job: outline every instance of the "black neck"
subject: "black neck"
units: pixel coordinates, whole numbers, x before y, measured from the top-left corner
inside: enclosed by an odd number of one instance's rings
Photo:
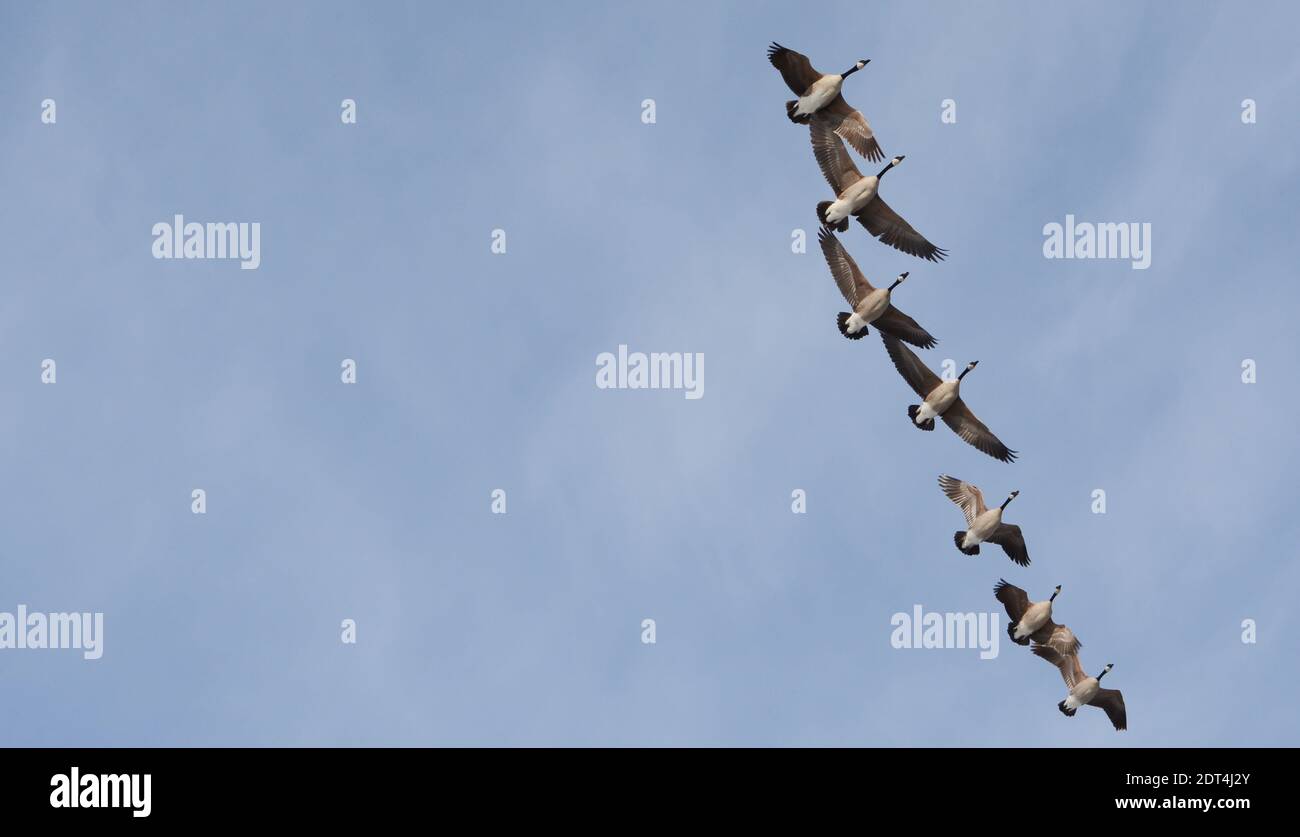
[[[901,279],[897,279],[889,286],[888,290],[892,291],[895,288],[904,280]]]
[[[894,165],[894,161],[890,161],[878,174],[877,177],[882,178],[884,174],[888,172]]]
[[[1013,498],[1009,497],[1001,504],[1000,509],[1004,510],[1009,504]]]
[[[964,377],[970,371],[969,367],[961,372],[956,380],[961,381]]]
[[[841,78],[844,79],[861,69],[855,65],[855,66],[841,74]]]
[[[1054,591],[1054,592],[1050,598],[1049,597],[1049,602],[1053,602],[1055,598],[1059,593],[1059,591]]]

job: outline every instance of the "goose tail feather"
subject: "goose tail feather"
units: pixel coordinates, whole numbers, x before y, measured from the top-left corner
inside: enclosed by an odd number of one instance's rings
[[[845,337],[852,340],[858,340],[864,338],[869,333],[869,329],[865,325],[855,332],[848,331],[848,321],[851,315],[847,312],[840,312],[837,317],[837,323],[840,333]]]
[[[926,431],[932,431],[935,427],[935,422],[933,418],[925,420],[919,423],[915,420],[920,409],[920,405],[910,405],[908,408],[908,414],[913,425],[919,429]]]

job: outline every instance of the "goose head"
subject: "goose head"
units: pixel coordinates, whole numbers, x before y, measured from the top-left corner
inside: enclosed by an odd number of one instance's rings
[[[968,365],[964,371],[958,376],[957,380],[960,381],[971,371],[978,365],[979,361],[971,361]]]
[[[1018,490],[1013,490],[1007,498],[1003,503],[1000,508],[1004,510],[1011,501],[1017,497],[1019,492]]]
[[[894,157],[879,173],[876,177],[880,178],[892,168],[901,163],[905,159],[905,155],[900,155]]]
[[[1049,599],[1049,602],[1052,602],[1058,596],[1061,591],[1062,587],[1061,585],[1057,585],[1052,595]]]
[[[899,285],[908,277],[909,273],[905,271],[899,275],[893,283],[889,286],[888,290],[891,291],[895,289]]]
[[[1105,668],[1097,677],[1098,682],[1113,668],[1113,664],[1108,663]]]
[[[870,59],[861,59],[855,63],[855,65],[841,74],[841,79],[846,78],[850,75],[864,68],[870,61]]]

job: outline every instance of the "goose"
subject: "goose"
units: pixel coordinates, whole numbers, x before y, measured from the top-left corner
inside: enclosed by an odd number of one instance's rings
[[[978,487],[947,475],[940,475],[938,482],[943,493],[961,509],[965,516],[968,526],[967,530],[954,532],[954,542],[960,551],[969,556],[979,555],[979,543],[986,542],[998,544],[1012,561],[1022,567],[1027,567],[1030,563],[1023,535],[1019,526],[1002,522],[1002,514],[1011,501],[1018,496],[1019,491],[1012,491],[1001,506],[990,509],[986,507],[982,493]],[[1050,616],[1050,600],[1047,604],[1047,612]],[[1013,614],[1012,619],[1020,619]]]
[[[937,342],[927,331],[891,304],[891,293],[909,276],[905,271],[887,288],[874,288],[861,271],[833,232],[823,226],[819,231],[819,242],[832,275],[844,298],[852,308],[852,313],[842,312],[837,315],[838,330],[846,338],[856,340],[868,335],[868,325],[874,323],[879,330],[924,349],[932,348]]]
[[[883,160],[883,154],[869,124],[861,112],[848,105],[841,94],[842,85],[847,77],[862,69],[869,63],[869,59],[860,60],[842,74],[823,74],[814,69],[806,56],[773,42],[768,49],[768,60],[781,74],[787,85],[799,98],[785,103],[787,114],[791,121],[800,124],[807,124],[815,118],[848,142],[862,155],[872,162]]]
[[[1013,642],[1022,646],[1029,645],[1031,639],[1042,646],[1051,648],[1059,653],[1067,655],[1077,654],[1082,645],[1067,626],[1055,624],[1051,619],[1053,602],[1061,590],[1061,585],[1057,586],[1049,600],[1041,602],[1030,602],[1027,592],[1003,580],[994,587],[995,598],[1003,604],[1010,620],[1007,631]]]
[[[934,430],[934,419],[939,416],[960,438],[985,453],[1003,462],[1013,462],[1019,453],[1008,448],[973,414],[960,397],[960,382],[979,362],[972,361],[956,380],[942,381],[909,349],[897,339],[882,331],[881,336],[891,360],[901,376],[923,400],[922,404],[909,406],[908,415],[915,427],[928,431]]]
[[[1068,688],[1067,698],[1058,703],[1058,709],[1066,716],[1073,717],[1081,706],[1092,705],[1103,709],[1117,731],[1125,731],[1127,727],[1125,702],[1121,691],[1100,687],[1100,681],[1114,667],[1109,662],[1096,677],[1088,676],[1082,668],[1077,653],[1063,654],[1054,647],[1035,644],[1031,651],[1036,655],[1050,662],[1059,669]]]
[[[820,120],[814,120],[809,130],[815,157],[824,176],[834,191],[837,199],[818,203],[817,214],[822,224],[842,232],[847,230],[849,216],[855,217],[872,236],[900,251],[930,261],[946,259],[947,251],[932,244],[886,204],[877,194],[881,178],[906,158],[900,155],[891,159],[878,174],[864,177],[854,164],[839,137]]]

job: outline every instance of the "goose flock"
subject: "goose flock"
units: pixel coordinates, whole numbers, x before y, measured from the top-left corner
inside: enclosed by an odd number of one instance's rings
[[[906,344],[928,351],[939,342],[925,328],[893,306],[892,293],[910,276],[905,271],[886,287],[874,287],[835,234],[848,232],[851,217],[857,220],[872,238],[901,252],[935,263],[947,259],[948,251],[933,244],[879,197],[880,181],[906,158],[894,155],[876,175],[863,176],[844,143],[870,162],[881,162],[886,158],[871,126],[861,112],[848,104],[842,93],[846,79],[866,67],[870,59],[860,59],[841,74],[826,74],[814,69],[807,56],[773,42],[766,55],[796,97],[784,104],[790,122],[808,126],[814,158],[835,197],[816,205],[819,244],[837,288],[851,310],[837,314],[837,328],[846,339],[861,340],[874,326],[896,371],[922,401],[907,408],[910,423],[919,430],[932,431],[938,418],[966,443],[1000,462],[1013,463],[1019,454],[1005,445],[969,408],[961,396],[961,382],[979,363],[972,360],[955,379],[945,380],[931,370]],[[1052,621],[1053,604],[1062,590],[1059,585],[1046,601],[1033,602],[1026,591],[1000,579],[993,592],[1008,614],[1007,636],[1059,670],[1068,692],[1057,708],[1070,718],[1085,704],[1103,709],[1117,732],[1128,728],[1122,692],[1101,687],[1100,681],[1114,666],[1108,663],[1096,676],[1087,675],[1079,659],[1080,642],[1069,627]],[[1021,526],[1004,522],[1003,513],[1020,492],[1013,489],[999,507],[988,508],[979,487],[948,475],[941,475],[938,487],[963,513],[967,527],[954,533],[955,547],[968,556],[979,555],[981,543],[996,544],[1020,568],[1031,563]]]

